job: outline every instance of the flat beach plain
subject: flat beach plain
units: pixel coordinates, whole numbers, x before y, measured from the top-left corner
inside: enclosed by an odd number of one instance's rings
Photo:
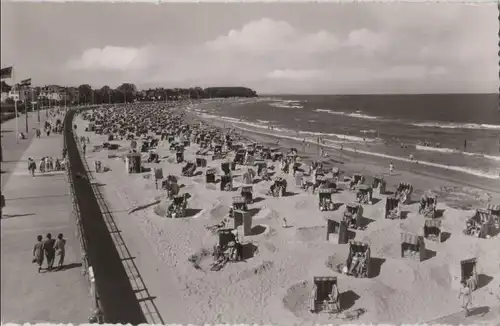
[[[500,195],[490,181],[475,178],[473,187],[454,177],[456,172],[442,170],[444,180],[407,170],[385,177],[390,191],[401,181],[412,183],[416,188],[413,204],[404,206],[407,218],[399,221],[383,219],[384,198],[373,205],[364,205],[364,216],[371,221],[365,231],[356,231],[356,240],[370,243],[376,276],[368,279],[359,279],[337,273],[332,267],[345,261],[349,246],[326,241],[326,216],[341,216],[346,203],[355,201],[355,193],[345,190],[334,195],[334,201],[344,204],[335,212],[319,212],[317,197],[298,188],[291,176],[287,176],[290,196],[275,199],[266,195],[271,182],[260,182],[254,185],[254,198],[260,198],[248,207],[254,215],[252,223],[255,234],[251,236],[240,235],[242,242],[251,242],[257,249],[252,257],[243,262],[229,263],[218,272],[210,271],[211,256],[205,256],[204,252],[211,250],[218,238],[204,227],[220,223],[227,214],[232,200],[239,192],[221,192],[216,185],[206,185],[204,175],[180,177],[181,191],[191,194],[188,204],[189,218],[170,219],[156,215],[163,203],[129,213],[132,209],[162,199],[162,191],[156,189],[149,173],[126,174],[124,161],[119,157],[128,151],[130,141],[114,141],[123,147],[115,153],[118,158],[108,158],[108,150],[92,151],[88,145],[86,158],[92,171],[94,160],[99,160],[111,171],[94,175],[142,277],[165,323],[263,323],[297,325],[320,323],[339,324],[346,322],[338,316],[309,313],[309,300],[314,276],[338,276],[342,307],[348,311],[361,308],[367,311],[356,322],[382,323],[425,322],[459,312],[461,302],[457,299],[461,260],[477,256],[481,287],[473,293],[473,306],[478,307],[494,307],[499,305],[500,267],[500,238],[476,239],[462,234],[466,220],[474,211],[461,209],[457,203],[467,200],[470,207],[482,207],[488,202],[499,203]],[[419,233],[424,219],[418,213],[418,202],[421,192],[434,189],[438,194],[438,209],[443,211],[443,229],[452,235],[443,243],[426,242],[430,258],[422,262],[400,258],[400,232],[405,231]],[[347,173],[361,172],[368,177],[385,172],[386,164],[358,155],[340,168]],[[147,168],[162,167],[164,175],[181,175],[182,164],[172,163],[176,155],[169,151],[166,140],[158,148],[159,157],[165,157],[160,164],[146,164]],[[90,137],[92,145],[101,145],[106,137],[83,131],[88,124],[77,116],[78,134]],[[186,149],[185,160],[194,160],[197,148],[195,144]],[[272,140],[247,131],[245,136],[264,142]],[[241,174],[247,169],[236,171],[235,187],[242,184]],[[221,161],[208,159],[208,167],[220,168]],[[288,219],[289,228],[282,228],[282,218]],[[476,317],[475,322],[480,323],[483,317]],[[190,261],[197,257],[196,266]],[[485,313],[485,321],[492,315]]]

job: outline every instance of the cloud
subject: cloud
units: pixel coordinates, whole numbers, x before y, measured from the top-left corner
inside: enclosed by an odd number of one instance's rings
[[[121,83],[125,78],[140,85],[174,87],[229,85],[241,85],[254,88],[259,92],[328,92],[360,93],[382,90],[416,92],[464,91],[481,89],[486,92],[496,89],[498,59],[496,54],[498,22],[495,15],[482,11],[474,12],[469,8],[455,7],[450,12],[432,7],[402,10],[402,6],[388,6],[387,11],[374,9],[367,5],[344,17],[343,8],[333,14],[312,16],[317,20],[301,21],[284,13],[259,15],[231,17],[231,22],[207,32],[193,31],[181,19],[167,29],[183,40],[177,41],[161,28],[137,32],[141,39],[133,41],[132,37],[119,41],[133,46],[110,46],[108,41],[118,39],[111,36],[98,42],[91,39],[57,74],[62,75],[70,69],[79,73],[70,75],[82,83],[92,77],[98,83]]]
[[[347,40],[345,43],[346,46],[351,47],[357,47],[369,52],[380,52],[387,51],[390,44],[390,39],[387,34],[377,33],[365,28],[361,29],[355,30],[349,33]]]
[[[145,48],[121,47],[111,46],[107,46],[103,48],[93,48],[85,50],[79,58],[71,60],[68,63],[69,68],[75,70],[112,70],[123,71],[131,69],[140,69],[145,68],[147,61],[147,49]]]
[[[239,30],[231,30],[225,35],[220,36],[213,40],[207,42],[206,46],[209,50],[224,53],[231,53],[255,55],[260,56],[281,53],[291,56],[298,54],[305,54],[331,52],[337,50],[339,42],[332,33],[322,30],[315,33],[305,33],[298,30],[285,21],[263,18],[258,20],[247,23]]]
[[[267,74],[267,78],[271,79],[282,80],[304,81],[308,80],[312,80],[325,77],[324,71],[316,70],[300,70],[286,69],[284,70],[275,70]]]
[[[376,78],[387,79],[398,79],[415,80],[444,75],[448,73],[447,69],[441,66],[433,67],[428,67],[424,65],[408,65],[404,66],[394,66],[378,74]]]

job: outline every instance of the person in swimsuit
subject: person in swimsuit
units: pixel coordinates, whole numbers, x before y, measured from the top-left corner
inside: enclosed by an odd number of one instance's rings
[[[462,281],[461,283],[461,287],[460,292],[458,298],[462,298],[461,306],[465,313],[465,317],[469,317],[469,306],[471,305],[472,301],[471,289],[468,286],[466,281]]]

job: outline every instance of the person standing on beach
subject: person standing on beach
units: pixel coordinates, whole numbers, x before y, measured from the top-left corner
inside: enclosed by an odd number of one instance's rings
[[[63,237],[62,233],[58,234],[58,238],[55,242],[54,247],[56,256],[59,256],[58,266],[57,268],[58,270],[62,269],[64,263],[65,253],[65,247],[66,241]]]
[[[392,175],[394,171],[394,166],[393,162],[390,162],[389,167],[389,175]]]
[[[465,317],[469,317],[469,306],[471,305],[472,301],[471,289],[467,285],[466,281],[462,281],[461,283],[461,287],[460,292],[458,298],[462,298],[462,301],[461,306],[465,313]]]
[[[38,274],[41,271],[44,258],[43,252],[44,253],[42,238],[43,239],[42,235],[38,235],[37,238],[37,242],[34,246],[33,251],[33,257],[32,262],[37,264],[38,266]]]
[[[56,240],[52,239],[51,233],[47,233],[45,241],[43,243],[43,249],[45,253],[45,256],[47,260],[47,269],[48,271],[52,271],[55,257],[55,248],[54,250],[55,241]]]

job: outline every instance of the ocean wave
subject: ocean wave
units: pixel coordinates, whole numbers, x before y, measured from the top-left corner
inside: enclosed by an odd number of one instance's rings
[[[340,134],[328,133],[315,132],[303,131],[299,131],[299,134],[303,134],[315,136],[326,137],[333,137],[344,140],[344,143],[346,140],[359,143],[368,142],[372,142],[376,141],[376,139],[370,138],[365,138],[356,136]],[[338,143],[342,143],[342,141],[337,141]]]
[[[447,122],[449,123],[443,122],[440,123],[436,122],[426,122],[422,123],[412,123],[413,126],[424,127],[438,128],[449,129],[466,129],[485,130],[483,129],[492,130],[500,130],[500,125],[487,124],[467,123],[455,123]]]
[[[480,177],[496,180],[500,180],[500,171],[486,171],[460,166],[447,165],[425,161],[418,161],[418,164],[423,165],[435,167],[447,170],[460,172]],[[337,150],[342,148],[345,151],[358,153],[368,155],[390,159],[396,161],[408,162],[413,163],[407,158],[379,153],[360,150],[343,146],[322,144],[323,147],[332,148]],[[302,142],[304,140],[298,137],[284,135],[280,135],[266,132],[256,131],[245,128],[240,127],[238,128],[246,131],[259,133],[281,138],[289,139]],[[309,140],[306,140],[306,142],[313,144],[316,142]]]
[[[489,155],[485,154],[478,153],[466,152],[455,149],[434,147],[430,146],[416,145],[416,149],[419,150],[432,151],[444,153],[459,154],[470,156],[481,157],[497,161],[500,161],[500,156]]]
[[[199,116],[224,121],[235,122],[238,129],[250,132],[259,133],[265,135],[302,142],[305,140],[306,143],[316,144],[315,139],[305,139],[301,137],[281,134],[275,134],[277,133],[249,129],[238,125],[245,125],[258,128],[259,129],[269,129],[269,126],[266,126],[234,118],[219,116],[203,113]],[[418,161],[418,164],[435,167],[447,170],[460,172],[480,177],[497,180],[500,180],[500,171],[486,171],[460,166],[456,166],[436,163],[425,161]],[[380,153],[361,150],[343,145],[347,142],[334,141],[326,139],[328,140],[320,146],[338,150],[342,148],[344,151],[357,153],[379,157],[390,159],[395,161],[412,162],[407,158]],[[281,128],[274,128],[274,131],[287,132],[293,132],[292,130]],[[305,133],[312,135],[321,134],[319,133],[299,131],[298,134]],[[486,155],[482,155],[499,161],[499,157]],[[349,136],[355,139],[359,139],[361,137]],[[478,155],[474,153],[468,153],[465,155]],[[333,135],[337,136],[337,134],[329,134]],[[443,149],[447,151],[451,149]],[[426,146],[416,145],[419,146],[424,147]]]
[[[200,115],[202,118],[206,118],[213,119],[225,122],[229,122],[235,124],[239,124],[253,127],[261,129],[268,129],[270,128],[269,121],[265,122],[264,120],[259,120],[260,123],[251,122],[246,120],[223,116],[213,115],[204,113]],[[274,127],[274,130],[284,132],[290,132],[291,130],[284,128],[278,128]]]
[[[302,135],[325,137],[333,137],[339,140],[325,139],[324,140],[329,142],[342,144],[343,143],[358,143],[373,142],[377,140],[377,139],[341,134],[304,131],[300,130],[298,131],[285,128],[281,128],[272,126],[274,131],[287,132]],[[214,115],[203,113],[201,116],[205,118],[215,119],[221,121],[234,123],[253,127],[261,129],[270,129],[269,121],[261,120],[257,120],[259,123],[249,121],[242,119],[233,118],[231,117]]]
[[[271,103],[269,103],[270,106],[278,108],[288,108],[301,109],[305,106],[301,105],[302,101],[296,100],[278,100],[278,101]]]
[[[347,116],[349,117],[362,119],[366,119],[371,120],[378,119],[380,118],[376,116],[372,116],[364,114],[358,112],[350,113],[339,111],[333,111],[325,109],[316,109],[315,112],[321,112],[330,114],[335,115]]]

